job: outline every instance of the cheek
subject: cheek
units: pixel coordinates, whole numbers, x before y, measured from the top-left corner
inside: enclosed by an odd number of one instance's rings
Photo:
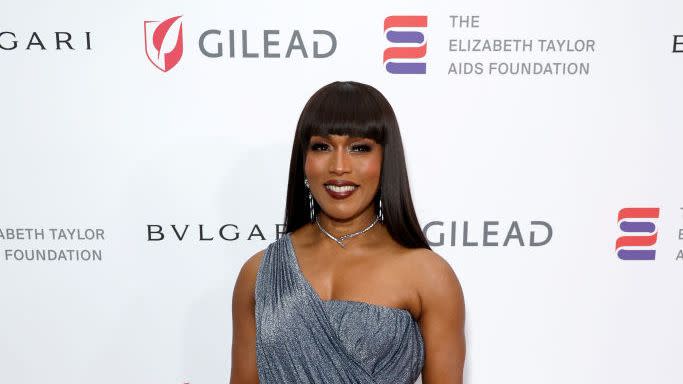
[[[381,172],[382,159],[381,155],[377,155],[370,158],[366,159],[360,164],[358,164],[359,168],[359,172],[362,176],[362,177],[368,181],[372,180],[379,181],[380,176]]]
[[[316,177],[317,173],[318,175],[324,167],[324,163],[319,159],[314,156],[309,155],[306,159],[304,167],[305,174],[308,175],[309,178]]]

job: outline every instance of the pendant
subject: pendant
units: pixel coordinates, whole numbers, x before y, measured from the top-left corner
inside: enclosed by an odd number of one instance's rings
[[[365,228],[359,231],[349,234],[343,235],[338,238],[334,236],[324,229],[321,225],[318,219],[318,217],[316,214],[315,221],[318,227],[324,234],[337,243],[343,248],[345,248],[343,241],[350,238],[354,237],[366,232],[374,226],[379,220],[379,216],[376,216],[375,220]]]

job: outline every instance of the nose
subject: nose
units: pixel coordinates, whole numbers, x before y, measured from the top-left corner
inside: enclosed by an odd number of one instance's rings
[[[332,157],[330,167],[330,172],[341,175],[342,174],[350,172],[350,167],[351,160],[349,155],[345,149],[341,146],[337,148],[337,149]]]

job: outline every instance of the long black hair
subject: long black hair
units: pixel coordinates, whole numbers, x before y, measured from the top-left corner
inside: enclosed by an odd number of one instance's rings
[[[304,107],[298,121],[292,149],[285,215],[285,232],[292,232],[310,222],[308,197],[304,181],[304,167],[307,150],[311,136],[343,135],[370,138],[383,146],[383,155],[379,187],[374,202],[378,210],[380,195],[382,201],[383,223],[394,240],[408,248],[430,248],[420,227],[414,209],[410,191],[402,142],[395,113],[386,98],[376,89],[369,85],[352,81],[341,82],[337,81],[326,85],[313,94]],[[316,211],[320,210],[319,205],[315,202]]]

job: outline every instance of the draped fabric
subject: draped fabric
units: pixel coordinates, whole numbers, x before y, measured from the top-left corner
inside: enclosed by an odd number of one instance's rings
[[[322,301],[301,271],[288,233],[267,246],[258,270],[255,291],[256,347],[259,384],[315,383],[414,384],[424,366],[424,344],[418,324],[407,310],[354,301],[338,300]]]

